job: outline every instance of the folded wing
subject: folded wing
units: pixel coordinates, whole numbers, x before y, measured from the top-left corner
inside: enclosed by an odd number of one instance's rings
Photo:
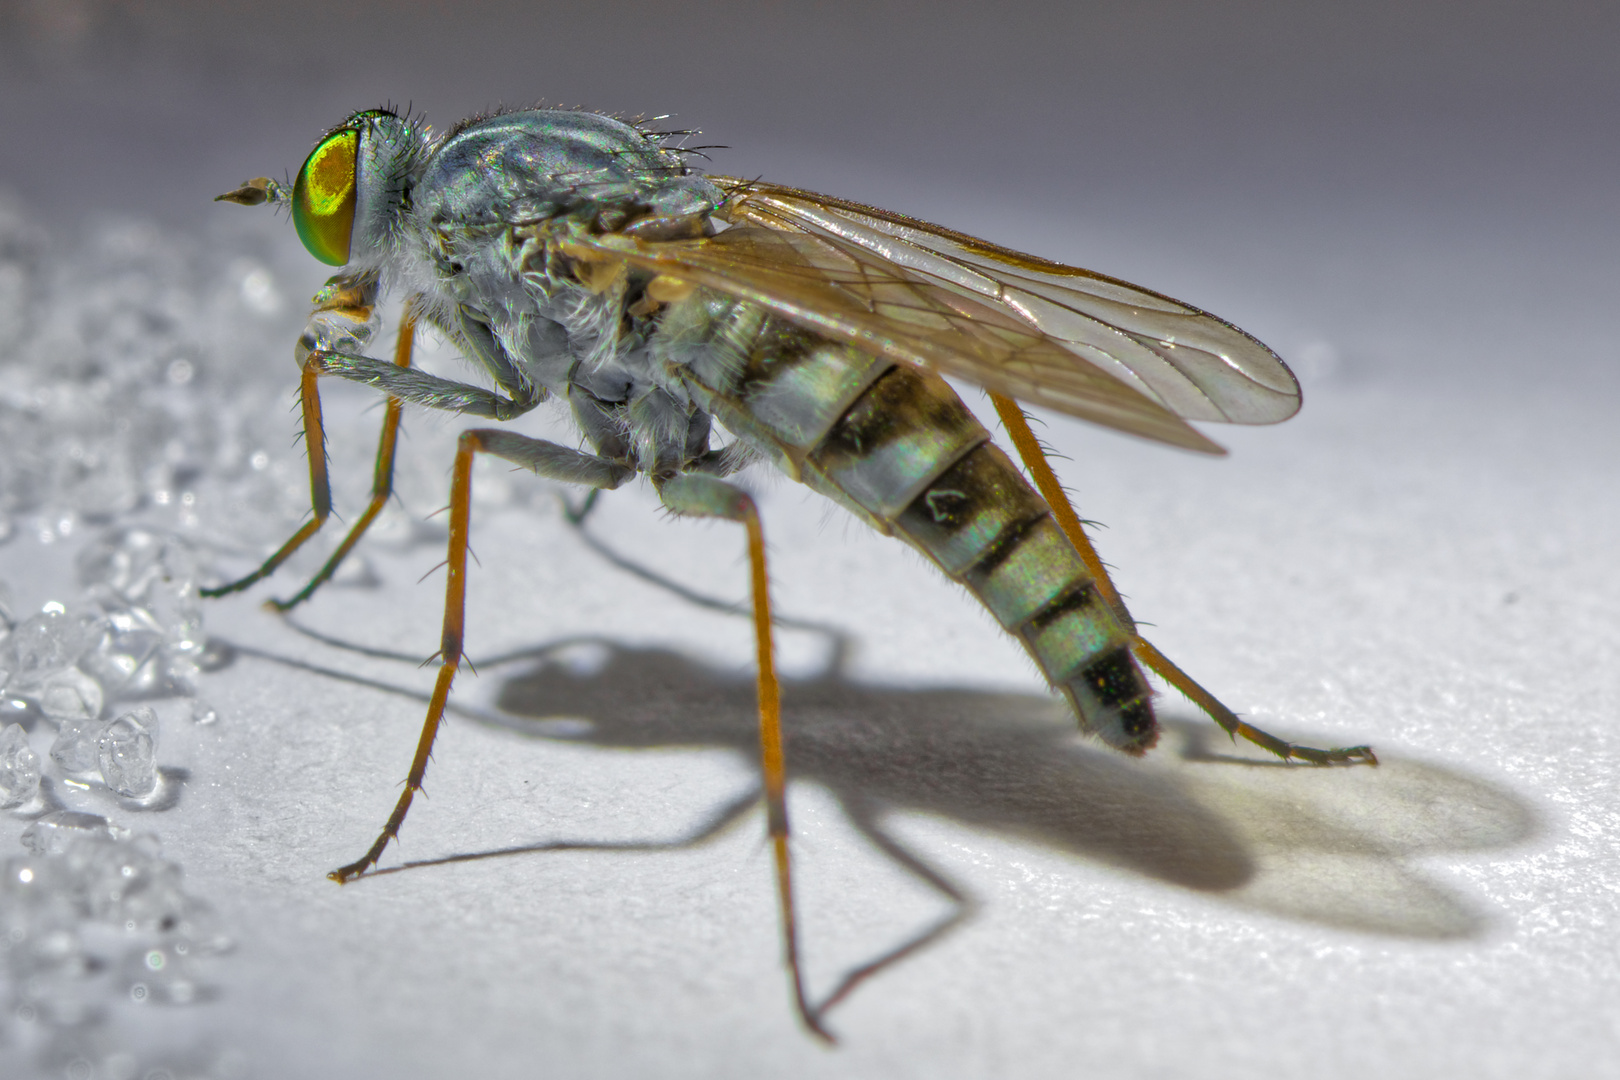
[[[973,295],[1024,322],[1083,359],[1154,398],[1185,419],[1248,424],[1276,423],[1293,415],[1300,406],[1299,383],[1277,355],[1252,336],[1207,312],[1129,283],[1002,248],[954,231],[871,207],[809,192],[758,183],[735,182],[738,191],[726,208],[734,220],[801,232],[840,246],[862,250],[915,275]]]
[[[1300,393],[1291,373],[1266,346],[1209,313],[1127,283],[1004,249],[937,226],[807,191],[721,180],[734,188],[720,215],[732,226],[709,238],[653,241],[626,235],[577,233],[559,240],[565,253],[589,261],[619,261],[749,300],[794,323],[873,352],[977,383],[990,390],[1126,432],[1202,452],[1221,453],[1220,448],[1186,423],[1187,419],[1250,423],[1277,422],[1297,411]]]

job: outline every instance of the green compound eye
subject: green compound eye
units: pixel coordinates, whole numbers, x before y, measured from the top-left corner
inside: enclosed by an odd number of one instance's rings
[[[339,266],[348,263],[356,201],[356,166],[360,132],[346,128],[328,136],[319,143],[304,164],[295,181],[292,202],[292,217],[297,234],[309,252],[319,260],[330,265]]]

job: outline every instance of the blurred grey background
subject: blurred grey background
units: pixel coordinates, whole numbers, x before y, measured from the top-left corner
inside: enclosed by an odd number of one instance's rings
[[[1324,338],[1341,357],[1368,351],[1357,332],[1371,314],[1383,322],[1378,353],[1417,374],[1462,362],[1519,373],[1572,370],[1613,354],[1605,334],[1617,271],[1615,109],[1620,83],[1620,9],[1608,3],[1390,2],[1116,0],[1056,3],[732,2],[451,3],[7,1],[0,9],[0,181],[62,234],[111,213],[148,215],[175,229],[196,229],[229,212],[208,199],[248,176],[295,171],[318,134],[354,108],[411,104],[441,128],[477,109],[538,102],[670,117],[669,126],[701,128],[716,170],[820,189],[898,209],[1147,284],[1229,316],[1292,356]]]

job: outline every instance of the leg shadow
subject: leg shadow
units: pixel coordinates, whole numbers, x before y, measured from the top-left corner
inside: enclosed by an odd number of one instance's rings
[[[1015,838],[1205,895],[1238,909],[1375,934],[1440,940],[1482,933],[1487,920],[1466,901],[1413,865],[1421,856],[1502,848],[1535,835],[1537,819],[1523,800],[1474,776],[1386,753],[1378,770],[1294,767],[1214,740],[1216,729],[1201,719],[1165,716],[1166,745],[1143,760],[1129,759],[1081,738],[1065,709],[1052,697],[948,687],[913,689],[862,683],[846,675],[849,638],[837,628],[781,617],[779,624],[824,633],[832,646],[823,673],[782,683],[789,776],[821,785],[874,847],[950,903],[947,914],[894,947],[845,973],[818,1008],[829,1009],[878,972],[932,945],[972,916],[976,903],[965,890],[894,837],[885,824],[898,815],[917,814]],[[617,749],[696,747],[724,750],[757,772],[758,736],[753,672],[720,670],[670,649],[634,648],[597,637],[577,637],[482,660],[480,669],[517,668],[500,686],[493,709],[449,706],[460,717],[530,737]],[[413,861],[375,875],[481,859],[575,850],[660,851],[703,844],[735,825],[759,801],[757,789],[727,801],[689,833],[628,844],[562,840]],[[612,551],[576,523],[576,535],[612,565],[703,607],[746,616],[746,607],[700,595]],[[230,654],[271,661],[425,703],[428,696],[381,681],[223,641]],[[420,661],[304,630],[331,647],[414,664]]]

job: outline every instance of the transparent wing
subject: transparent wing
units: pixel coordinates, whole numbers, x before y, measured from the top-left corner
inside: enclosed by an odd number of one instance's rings
[[[1137,435],[1207,453],[1222,453],[1221,449],[1154,398],[1135,389],[1003,307],[958,286],[921,277],[859,245],[789,229],[770,228],[743,221],[708,239],[649,241],[622,234],[578,234],[553,239],[563,254],[588,262],[619,261],[749,300],[792,322],[875,353],[972,381],[985,388]]]
[[[810,235],[851,254],[868,253],[919,281],[933,282],[967,295],[1030,326],[1075,355],[1157,400],[1172,412],[1187,419],[1248,424],[1274,423],[1291,417],[1300,406],[1299,384],[1280,358],[1256,338],[1205,311],[1123,281],[1005,249],[952,230],[871,207],[801,190],[713,177],[735,191],[724,210],[730,220]]]

